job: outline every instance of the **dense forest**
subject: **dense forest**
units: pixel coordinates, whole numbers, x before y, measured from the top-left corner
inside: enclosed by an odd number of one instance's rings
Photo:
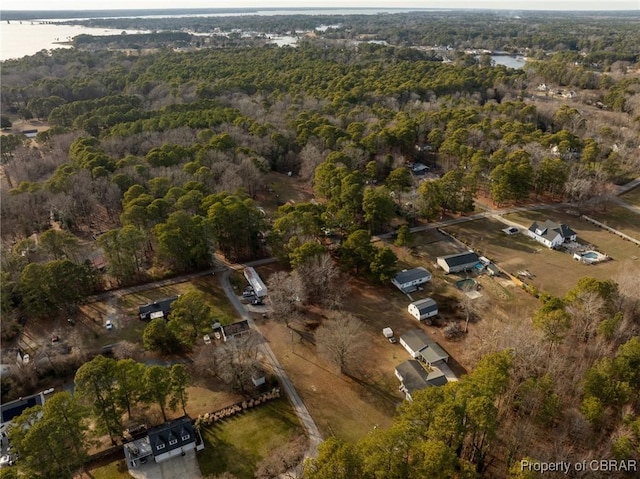
[[[14,339],[25,319],[65,316],[88,296],[99,291],[211,267],[217,254],[233,262],[273,255],[294,268],[327,249],[343,270],[373,281],[388,281],[397,259],[390,249],[370,247],[371,234],[390,232],[393,225],[414,225],[444,216],[472,213],[480,197],[497,206],[537,200],[570,202],[591,209],[609,198],[613,187],[635,177],[640,169],[640,64],[640,19],[637,14],[596,15],[527,13],[521,19],[487,12],[465,13],[453,24],[450,13],[339,16],[239,17],[152,19],[155,33],[112,39],[81,36],[74,40],[76,48],[46,52],[1,64],[2,152],[2,342]],[[354,445],[328,441],[306,473],[311,477],[505,477],[519,459],[557,460],[570,442],[590,457],[637,458],[640,451],[639,396],[638,306],[625,283],[582,281],[564,298],[545,297],[535,320],[540,338],[519,338],[521,349],[489,355],[464,382],[432,389],[403,407],[393,428]],[[271,194],[267,177],[275,172],[304,179],[315,201],[283,205],[266,213],[259,200]],[[522,70],[496,65],[484,49],[524,54],[529,59]],[[82,23],[105,27],[150,29],[146,19],[89,19]],[[295,47],[278,47],[265,41],[265,35],[306,30]],[[10,127],[24,121],[45,125],[32,141]],[[562,353],[584,351],[585,362],[566,376],[560,370],[579,357]],[[428,182],[414,178],[412,165],[424,163],[434,175]],[[261,32],[252,36],[219,34],[234,29]],[[569,320],[569,312],[583,319],[582,328]],[[327,246],[326,236],[337,236],[340,244]],[[512,470],[512,477],[537,477]]]

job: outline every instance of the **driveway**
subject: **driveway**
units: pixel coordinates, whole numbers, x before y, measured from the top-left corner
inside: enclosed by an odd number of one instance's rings
[[[196,457],[195,449],[185,453],[185,456],[176,456],[159,464],[157,464],[151,460],[145,464],[129,472],[135,479],[201,479],[202,477]]]

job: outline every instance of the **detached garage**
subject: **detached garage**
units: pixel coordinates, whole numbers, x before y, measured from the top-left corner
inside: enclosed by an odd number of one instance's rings
[[[418,320],[423,320],[438,315],[438,308],[436,302],[430,298],[426,298],[421,300],[413,302],[409,304],[408,309],[409,313]]]

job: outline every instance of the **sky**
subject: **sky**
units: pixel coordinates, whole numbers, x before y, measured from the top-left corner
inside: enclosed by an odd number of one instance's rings
[[[423,1],[413,0],[353,0],[349,1],[339,0],[208,0],[110,0],[106,2],[96,2],[92,0],[30,0],[26,2],[18,2],[10,0],[2,0],[2,10],[83,10],[112,9],[152,9],[175,8],[231,8],[306,7],[375,8],[474,8],[485,9],[524,10],[640,10],[640,0],[470,0],[427,0]]]

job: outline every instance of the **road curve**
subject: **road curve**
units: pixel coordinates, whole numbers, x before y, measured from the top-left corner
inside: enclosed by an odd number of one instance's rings
[[[277,376],[309,438],[309,448],[307,452],[307,457],[315,457],[317,454],[317,449],[322,440],[322,436],[318,428],[291,381],[257,326],[235,293],[229,280],[230,269],[226,269],[219,277],[220,283],[224,290],[230,302],[240,315],[242,319],[246,319],[251,327],[262,339],[260,346],[264,355],[270,364],[274,373]]]

